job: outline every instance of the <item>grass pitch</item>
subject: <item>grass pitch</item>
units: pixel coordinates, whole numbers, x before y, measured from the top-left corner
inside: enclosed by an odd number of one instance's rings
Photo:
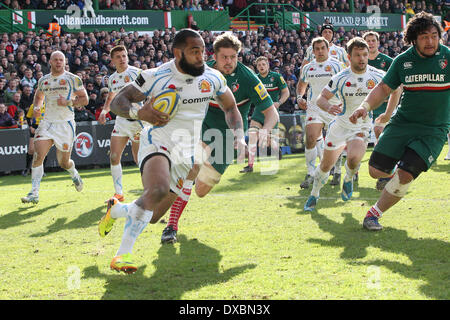
[[[133,275],[119,274],[109,269],[109,264],[120,244],[124,220],[118,220],[111,233],[105,238],[98,237],[97,224],[106,209],[104,201],[114,193],[109,169],[80,170],[86,188],[80,193],[76,192],[67,172],[48,173],[41,183],[40,201],[38,205],[23,205],[19,199],[30,190],[30,177],[14,176],[0,176],[0,299],[226,299],[450,299],[450,223],[450,162],[443,159],[448,150],[447,144],[435,165],[414,182],[405,198],[385,214],[381,222],[386,229],[376,234],[362,229],[362,221],[367,211],[378,199],[379,193],[375,188],[375,181],[368,176],[367,163],[371,149],[367,153],[360,170],[360,177],[351,202],[342,202],[339,187],[324,186],[316,212],[307,213],[302,210],[310,190],[300,190],[299,185],[306,173],[304,154],[285,156],[279,164],[277,175],[268,174],[268,165],[276,169],[276,162],[264,161],[257,163],[253,174],[239,174],[242,165],[231,165],[219,184],[207,197],[200,199],[194,193],[180,221],[179,242],[174,245],[160,245],[160,235],[166,223],[150,224],[140,236],[134,248],[134,255],[140,269]],[[126,203],[136,198],[143,191],[137,167],[124,167],[124,182]],[[264,175],[258,171],[263,166]]]

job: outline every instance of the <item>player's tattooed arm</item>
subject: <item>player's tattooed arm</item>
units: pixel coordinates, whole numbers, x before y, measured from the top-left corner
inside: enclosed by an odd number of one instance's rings
[[[128,85],[121,90],[116,94],[111,102],[110,107],[111,111],[117,115],[126,118],[130,118],[130,111],[133,107],[132,103],[137,103],[142,101],[147,97],[143,93],[133,86],[132,85]]]

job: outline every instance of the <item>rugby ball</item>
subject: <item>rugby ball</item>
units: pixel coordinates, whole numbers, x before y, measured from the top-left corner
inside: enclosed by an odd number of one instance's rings
[[[168,88],[158,93],[155,98],[153,105],[154,109],[169,115],[169,119],[172,119],[175,115],[178,109],[181,100],[179,95],[175,89]]]

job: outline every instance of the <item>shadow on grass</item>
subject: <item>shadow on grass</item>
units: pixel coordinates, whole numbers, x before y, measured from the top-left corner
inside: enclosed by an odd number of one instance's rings
[[[0,216],[0,229],[5,229],[14,227],[22,225],[33,222],[33,220],[28,220],[34,217],[38,216],[42,214],[48,210],[54,209],[63,204],[71,203],[76,201],[68,201],[70,202],[56,204],[43,208],[35,206],[20,207],[18,210],[12,212],[5,215]]]
[[[433,164],[435,165],[431,166],[429,170],[431,171],[438,172],[444,172],[448,174],[450,174],[450,161],[447,161],[442,164],[436,165],[438,164]]]
[[[95,224],[97,224],[100,219],[104,213],[105,205],[102,205],[88,212],[82,214],[75,219],[66,224],[67,218],[59,218],[51,225],[47,227],[47,231],[33,234],[29,237],[40,237],[47,236],[52,234],[63,230],[78,229],[86,228],[90,227]]]
[[[195,239],[187,239],[184,235],[179,235],[179,252],[177,252],[177,245],[161,245],[158,251],[158,257],[152,262],[157,270],[149,277],[143,276],[147,265],[139,266],[137,273],[130,275],[118,274],[114,271],[106,273],[101,273],[96,265],[83,269],[83,278],[98,278],[106,280],[105,291],[102,300],[118,299],[181,300],[186,292],[226,282],[249,269],[253,269],[257,265],[249,264],[224,270],[220,263],[222,257],[219,251],[200,242]]]
[[[334,236],[330,240],[316,239],[311,239],[307,241],[327,247],[344,248],[340,257],[352,265],[361,265],[385,267],[407,278],[427,282],[419,288],[428,298],[439,299],[450,299],[450,293],[448,289],[450,285],[450,244],[444,241],[433,239],[409,238],[406,231],[389,227],[385,227],[382,232],[370,232],[362,229],[362,221],[358,221],[349,213],[341,213],[345,220],[341,223],[335,221],[320,213],[320,208],[316,211],[310,212],[311,217],[318,225],[321,230]],[[361,262],[356,260],[367,257],[369,247],[378,249],[388,252],[405,255],[410,259],[411,263],[406,264],[394,261],[384,260],[375,260],[367,262]],[[298,199],[290,199],[294,204],[299,205]]]

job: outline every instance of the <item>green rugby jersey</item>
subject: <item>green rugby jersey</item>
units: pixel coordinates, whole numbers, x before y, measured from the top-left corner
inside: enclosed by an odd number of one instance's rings
[[[254,103],[256,109],[263,111],[270,107],[273,103],[271,98],[264,86],[254,72],[243,64],[238,62],[237,67],[231,75],[223,75],[227,81],[227,85],[231,90],[235,98],[239,110],[243,118],[244,130],[246,132],[248,128],[248,116],[251,104]],[[224,129],[229,128],[225,120],[225,114],[222,110],[217,102],[212,100],[209,105],[207,113],[204,120],[207,126],[211,128]],[[214,67],[216,61],[210,61],[206,64],[211,67]]]
[[[265,87],[271,98],[272,98],[273,102],[278,102],[282,89],[286,88],[288,86],[287,85],[282,75],[276,72],[270,71],[269,71],[265,78],[260,74],[257,75]]]
[[[373,67],[387,72],[393,60],[392,58],[380,52],[374,60],[368,60],[368,64]],[[381,114],[385,112],[387,107],[387,102],[383,102],[377,109],[373,110],[373,119],[375,119]]]
[[[390,88],[394,90],[402,84],[404,92],[401,101],[401,107],[399,107],[396,114],[392,117],[391,122],[401,124],[410,123],[447,130],[450,124],[450,68],[449,64],[450,56],[450,49],[440,43],[438,50],[434,56],[429,58],[424,58],[419,55],[414,46],[395,58],[383,80]]]

